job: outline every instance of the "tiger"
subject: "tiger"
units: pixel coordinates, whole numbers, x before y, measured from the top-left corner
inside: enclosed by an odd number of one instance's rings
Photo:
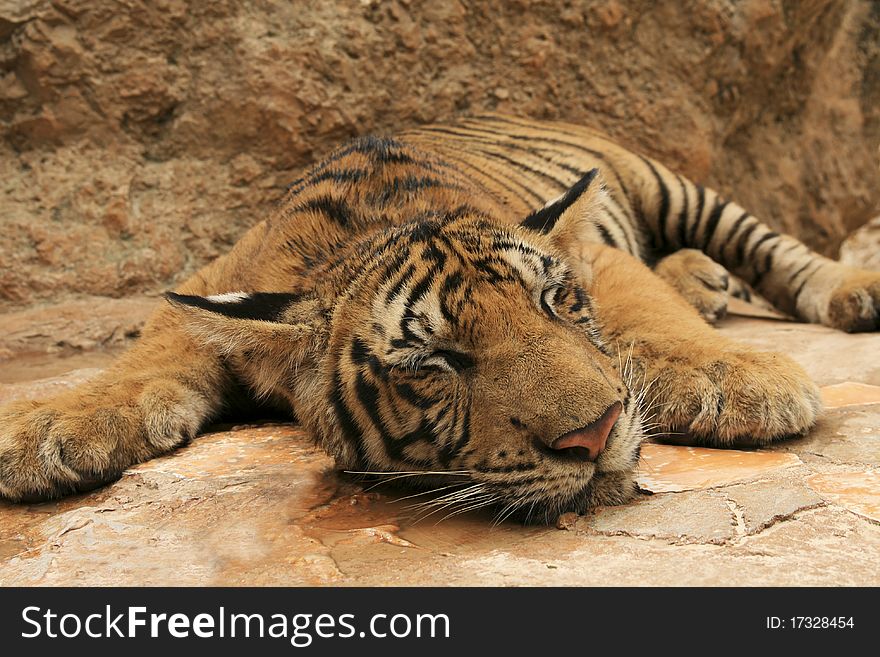
[[[736,203],[585,126],[486,114],[402,132],[394,137],[363,136],[341,146],[292,183],[276,207],[230,250],[168,293],[133,347],[96,378],[50,399],[15,402],[0,411],[0,497],[19,502],[38,501],[94,488],[118,478],[125,469],[186,444],[210,423],[244,402],[275,406],[301,425],[342,471],[388,477],[436,494],[450,512],[490,509],[497,518],[547,523],[564,512],[587,513],[596,506],[628,503],[640,493],[635,478],[644,439],[667,436],[690,445],[760,447],[809,431],[823,410],[818,389],[801,367],[785,354],[759,351],[723,336],[711,323],[723,315],[733,290],[750,290],[796,318],[850,332],[880,329],[880,273],[852,268],[814,252],[794,237],[778,233]]]

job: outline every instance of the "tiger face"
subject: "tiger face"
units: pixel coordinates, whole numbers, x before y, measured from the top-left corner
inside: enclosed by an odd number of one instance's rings
[[[527,521],[552,521],[561,511],[583,512],[593,505],[625,502],[635,494],[633,475],[643,434],[639,400],[622,371],[620,354],[606,340],[588,291],[589,266],[569,247],[582,239],[599,186],[589,191],[592,175],[561,198],[517,225],[505,225],[481,213],[438,214],[376,234],[356,247],[357,267],[348,258],[329,265],[315,289],[301,294],[240,294],[206,298],[171,295],[172,301],[185,308],[192,334],[222,349],[238,371],[256,390],[285,398],[343,469],[384,474],[440,493],[438,504],[452,513],[486,506],[496,507],[499,517],[516,516]]]

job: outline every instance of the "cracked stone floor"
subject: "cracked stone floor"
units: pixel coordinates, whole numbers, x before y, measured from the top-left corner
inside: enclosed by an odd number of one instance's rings
[[[799,361],[822,387],[828,412],[808,436],[761,451],[714,450],[647,444],[638,481],[647,494],[628,506],[601,508],[584,517],[564,515],[556,527],[491,526],[491,516],[474,513],[436,523],[432,517],[415,523],[401,492],[365,488],[332,470],[332,463],[293,426],[267,424],[216,430],[197,439],[191,446],[129,470],[117,483],[91,493],[45,504],[18,506],[0,502],[0,585],[796,585],[879,585],[880,573],[880,335],[844,335],[825,328],[775,320],[738,305],[739,314],[722,322],[721,331],[762,348],[784,350]],[[90,377],[109,360],[103,354],[63,359],[49,356],[2,363],[6,383],[0,383],[0,401],[18,397],[38,397]]]

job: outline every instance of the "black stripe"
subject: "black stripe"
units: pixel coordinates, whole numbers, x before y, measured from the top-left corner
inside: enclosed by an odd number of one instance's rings
[[[355,168],[333,169],[326,170],[322,167],[305,176],[298,179],[289,185],[287,189],[290,195],[297,194],[308,186],[317,184],[326,181],[330,181],[341,184],[357,182],[368,176],[370,172],[362,168]]]
[[[724,247],[723,245],[720,251],[723,260],[724,250],[726,245],[730,244],[743,224],[750,216],[749,212],[744,211],[733,224],[723,241]]]
[[[355,337],[352,341],[350,356],[352,362],[356,364],[363,364],[367,362],[372,354],[367,345],[361,338]]]
[[[688,233],[688,237],[686,242],[686,246],[696,246],[696,234],[702,218],[705,204],[705,189],[701,184],[697,183],[695,187],[697,191],[697,204],[694,218],[690,224]]]
[[[778,238],[779,234],[773,231],[769,231],[761,237],[751,248],[747,257],[748,261],[751,262],[755,257],[759,248],[764,242],[774,238]]]
[[[576,301],[568,308],[572,312],[578,312],[586,306],[589,307],[589,300],[585,290],[579,286],[574,286],[574,293]]]
[[[449,463],[470,443],[470,404],[465,401],[465,410],[462,422],[461,432],[458,439],[453,443],[445,445],[440,449],[438,454],[440,462],[443,467],[448,467]],[[453,423],[452,428],[455,428]]]
[[[307,174],[294,181],[288,188],[290,194],[295,194],[310,183],[310,179],[324,171],[336,162],[355,153],[370,155],[373,161],[379,163],[395,163],[420,164],[409,155],[402,151],[404,144],[394,139],[372,136],[364,136],[356,139],[326,156]]]
[[[388,291],[386,295],[386,302],[390,302],[401,290],[406,283],[410,280],[415,272],[416,268],[414,264],[410,264],[400,277]]]
[[[386,453],[390,458],[402,460],[405,445],[401,445],[390,433],[381,417],[379,409],[379,389],[366,379],[363,374],[358,373],[355,380],[355,393],[362,409],[367,413],[373,426],[378,433],[385,447]]]
[[[649,169],[656,181],[660,197],[660,204],[657,213],[657,221],[658,227],[662,224],[664,227],[668,220],[668,216],[670,205],[670,193],[668,188],[657,170],[650,160],[640,155],[638,156]],[[665,237],[662,233],[656,234],[655,232],[653,241],[656,246],[662,246],[665,241]]]
[[[754,220],[756,221],[745,229],[737,242],[735,254],[734,266],[738,267],[744,264],[745,256],[745,250],[748,240],[753,232],[761,225],[760,221]]]
[[[549,181],[559,189],[562,190],[568,187],[570,183],[560,179],[545,172],[530,166],[523,162],[510,157],[503,153],[488,149],[485,146],[493,145],[503,149],[504,144],[496,144],[492,142],[484,142],[485,145],[481,148],[475,145],[474,150],[486,156],[495,158],[506,162],[516,169],[536,175]],[[468,139],[472,142],[476,141],[480,143],[478,140],[474,140],[472,135],[466,133],[462,133],[450,128],[427,127],[422,130],[446,134],[458,137]]]
[[[449,297],[461,288],[464,282],[463,276],[460,271],[455,271],[447,276],[443,283],[439,292],[439,303],[442,316],[451,324],[456,324],[456,314],[449,306]]]
[[[356,220],[356,216],[349,205],[345,201],[328,196],[321,196],[316,198],[310,199],[297,207],[296,209],[300,211],[314,211],[323,214],[342,227],[347,227]]]
[[[462,185],[428,176],[410,176],[394,178],[384,183],[381,189],[372,193],[367,196],[367,202],[371,205],[378,207],[386,207],[394,201],[399,202],[400,198],[429,189],[436,188],[463,190]]]
[[[773,262],[775,254],[779,247],[782,241],[780,241],[773,245],[766,255],[764,260],[763,269],[763,275],[771,271],[773,267]]]
[[[561,179],[544,171],[535,168],[521,161],[494,150],[489,150],[484,147],[479,149],[480,153],[486,156],[496,158],[506,162],[516,169],[538,176],[548,181],[561,191],[565,189],[571,184],[569,181]]]
[[[364,179],[370,173],[366,170],[361,168],[347,168],[345,169],[334,169],[323,172],[308,179],[308,184],[315,184],[326,181],[331,181],[337,183],[347,183],[358,182]]]
[[[446,257],[443,253],[437,250],[439,255],[435,261],[425,274],[411,289],[409,295],[404,304],[407,311],[401,319],[401,332],[405,335],[408,331],[406,324],[411,317],[408,313],[412,306],[420,300],[427,292],[445,263]],[[426,254],[430,251],[426,248],[425,252]]]
[[[762,267],[756,267],[756,273],[753,280],[752,285],[758,288],[760,287],[764,278],[771,270],[773,266],[773,262],[775,253],[782,242],[776,242],[769,250],[765,256]]]
[[[408,303],[399,323],[399,327],[402,337],[393,339],[390,344],[393,348],[402,349],[414,346],[420,346],[423,344],[422,339],[413,332],[409,327],[411,321],[418,321],[418,317],[411,313],[409,304]]]
[[[488,463],[480,462],[473,469],[482,473],[497,473],[508,474],[516,472],[525,472],[535,470],[538,466],[534,463],[527,462],[521,463],[514,463],[506,466],[494,467],[488,465]]]
[[[352,362],[358,365],[367,365],[374,376],[378,379],[384,381],[388,381],[388,368],[380,361],[376,355],[371,352],[368,346],[362,339],[355,337],[352,341],[350,356]]]
[[[518,191],[509,185],[506,180],[496,175],[499,172],[495,171],[491,174],[485,170],[478,167],[466,159],[456,159],[456,163],[464,166],[477,173],[477,175],[483,177],[505,189],[514,198],[518,200],[526,207],[533,207],[536,201],[542,203],[547,200],[543,196],[536,193],[531,188],[515,181],[511,181],[522,191]],[[469,157],[473,157],[474,153],[470,150],[456,146],[448,141],[437,144],[437,148],[439,148],[463,154],[464,158]],[[531,202],[522,192],[533,198]],[[463,158],[459,156],[452,155],[451,157],[458,158]]]
[[[407,261],[409,257],[409,249],[404,248],[397,251],[385,262],[386,266],[381,271],[379,275],[379,284],[383,285],[389,281],[396,273],[400,271],[403,266]],[[386,243],[381,250],[383,254],[389,249]]]
[[[368,155],[375,161],[381,163],[398,163],[409,164],[413,163],[413,158],[408,154],[403,151],[404,145],[400,142],[392,138],[368,135],[354,140],[349,147],[350,151]]]
[[[508,133],[501,133],[515,139],[532,140],[537,139],[552,144],[569,147],[580,153],[586,154],[603,163],[602,169],[610,171],[616,180],[631,209],[638,210],[639,206],[630,194],[620,174],[608,158],[607,154],[587,147],[578,142],[573,142],[559,138],[558,134],[554,137],[547,136],[548,129],[546,128],[510,120],[506,117],[483,116],[473,117],[477,119],[483,118],[524,128],[540,133],[540,136],[530,135],[519,135]],[[608,143],[614,147],[621,148],[606,137],[598,133],[592,132],[592,137]]]
[[[388,454],[400,455],[395,457],[404,460],[403,449],[416,442],[422,441],[430,443],[433,443],[434,437],[432,430],[432,426],[427,418],[424,418],[416,429],[393,441],[391,450]]]
[[[209,298],[191,295],[182,295],[171,292],[167,292],[164,297],[173,304],[195,307],[231,318],[275,322],[281,321],[283,313],[291,304],[304,298],[303,293],[268,293],[260,292],[248,294],[241,300],[226,302],[214,301]]]
[[[602,241],[607,245],[617,248],[619,246],[611,234],[605,226],[600,223],[596,223],[595,226],[599,230]]]
[[[428,410],[440,402],[442,398],[437,398],[419,393],[409,383],[399,383],[394,386],[397,393],[406,401],[410,404],[422,410]]]
[[[626,229],[624,223],[614,212],[612,205],[607,203],[602,205],[603,207],[610,218],[623,235],[625,240],[628,252],[633,255],[638,255],[638,248],[630,234]],[[611,203],[616,204],[611,198]]]
[[[815,262],[811,259],[808,259],[807,262],[790,276],[787,282],[790,284],[809,266]]]
[[[716,195],[715,204],[708,217],[703,236],[701,250],[707,254],[709,248],[716,229],[724,210],[729,203]]]
[[[687,192],[687,187],[684,181],[680,176],[676,176],[680,184],[682,193],[683,201],[682,207],[678,217],[678,228],[679,238],[678,242],[675,246],[680,248],[684,248],[683,236],[684,234],[683,227],[687,225],[689,208],[689,196]],[[663,236],[665,242],[665,221]]]
[[[469,204],[460,204],[453,209],[448,211],[441,211],[440,215],[445,223],[454,221],[465,217],[478,218],[491,221],[492,217],[485,212]]]
[[[571,145],[604,164],[599,167],[603,171],[610,171],[620,188],[627,203],[633,211],[640,208],[640,204],[635,204],[633,199],[627,187],[624,183],[622,177],[616,168],[607,158],[602,152],[584,147],[579,147]]]
[[[584,194],[599,172],[594,168],[588,172],[576,183],[558,200],[534,212],[519,224],[523,227],[546,234],[551,231],[562,214]]]
[[[500,147],[508,147],[528,154],[545,163],[554,165],[576,177],[582,176],[584,169],[572,166],[566,163],[558,161],[544,151],[534,147],[535,140],[526,136],[517,135],[506,132],[490,130],[482,126],[475,128],[464,125],[458,125],[452,132],[470,141]],[[494,139],[483,135],[490,135],[501,136],[503,140]],[[514,143],[517,141],[527,141],[529,145]],[[459,132],[463,129],[471,132]]]
[[[797,305],[799,297],[808,281],[821,269],[821,261],[818,266],[812,271],[807,274],[802,281],[796,291],[793,297],[793,306],[794,310],[797,310]]]
[[[333,386],[330,393],[330,403],[334,410],[341,429],[343,438],[354,447],[360,467],[367,466],[367,460],[361,432],[358,428],[350,411],[341,394],[343,387],[339,372],[339,363],[337,362],[333,382]]]
[[[507,236],[494,236],[492,243],[492,248],[496,250],[514,250],[526,255],[532,256],[542,260],[546,260],[545,266],[548,266],[555,261],[545,254],[526,244],[517,240],[508,238]]]
[[[404,227],[407,235],[413,242],[419,242],[427,244],[426,250],[432,248],[437,249],[430,243],[438,238],[442,227],[440,222],[435,218],[426,218],[431,215],[424,216],[415,218]]]
[[[492,284],[496,284],[502,282],[519,281],[519,278],[510,273],[510,264],[501,258],[494,256],[487,256],[473,261],[472,265],[478,271],[486,275],[485,277],[486,281]],[[499,264],[501,271],[494,266]]]

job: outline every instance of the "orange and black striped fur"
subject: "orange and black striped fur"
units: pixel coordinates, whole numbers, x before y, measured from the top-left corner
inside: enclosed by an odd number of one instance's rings
[[[138,345],[98,379],[52,400],[20,403],[0,411],[0,494],[14,500],[52,497],[110,480],[128,466],[172,449],[196,435],[244,384],[256,399],[270,399],[287,407],[345,470],[385,473],[419,486],[442,489],[430,508],[452,513],[491,505],[500,514],[545,521],[560,512],[625,501],[634,496],[633,472],[645,433],[683,432],[694,444],[762,444],[809,430],[821,409],[817,389],[798,365],[784,355],[758,352],[722,337],[706,323],[725,310],[730,271],[786,312],[848,331],[877,330],[880,304],[880,273],[850,269],[814,253],[792,237],[777,234],[742,208],[585,128],[492,115],[413,131],[394,139],[361,138],[335,152],[294,183],[278,209],[244,236],[234,249],[190,278],[150,320]]]

